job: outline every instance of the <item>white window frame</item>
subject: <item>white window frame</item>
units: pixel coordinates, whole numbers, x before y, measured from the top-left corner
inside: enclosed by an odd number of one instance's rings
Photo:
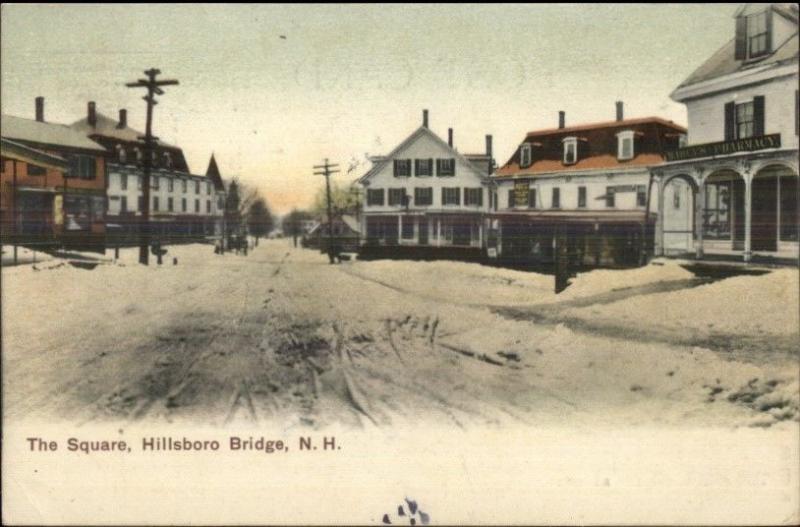
[[[532,146],[528,143],[523,143],[520,149],[520,167],[525,168],[529,167],[532,163]]]
[[[618,160],[629,160],[634,158],[636,154],[635,151],[635,132],[631,130],[625,130],[627,131],[622,131],[616,134],[617,138],[618,151],[617,154]],[[626,141],[630,141],[630,150],[629,155],[626,155],[624,146]]]
[[[571,165],[577,163],[578,159],[578,137],[567,137],[562,140],[563,144],[563,152],[562,159],[563,163],[567,165]],[[574,153],[574,157],[571,161],[567,159],[567,154],[571,145]]]

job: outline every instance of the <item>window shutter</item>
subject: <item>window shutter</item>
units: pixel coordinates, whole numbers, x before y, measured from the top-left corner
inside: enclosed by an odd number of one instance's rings
[[[730,102],[725,104],[724,111],[724,137],[726,141],[730,141],[735,139],[735,102]]]
[[[735,55],[735,60],[743,60],[746,58],[747,50],[746,19],[743,15],[736,19]]]
[[[765,100],[764,96],[755,96],[753,100],[753,116],[754,120],[753,131],[754,137],[763,136],[765,132]]]
[[[512,209],[515,205],[514,198],[514,193],[513,189],[509,189],[508,194],[508,207]]]
[[[800,90],[796,90],[795,93],[795,134],[800,136]]]
[[[772,53],[772,7],[768,6],[766,9],[765,19],[766,27],[766,49],[767,53]]]

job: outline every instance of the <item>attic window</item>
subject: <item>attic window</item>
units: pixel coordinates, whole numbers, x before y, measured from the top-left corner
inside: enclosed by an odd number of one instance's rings
[[[126,162],[127,155],[125,150],[123,146],[121,145],[117,145],[116,148],[118,157],[118,161],[123,164]]]
[[[136,160],[136,162],[140,164],[143,160],[143,156],[142,152],[140,148],[136,147],[135,149],[134,147],[134,153]]]
[[[751,58],[759,56],[768,52],[768,37],[767,14],[766,10],[746,17],[746,28],[747,34],[748,56]]]
[[[618,142],[618,160],[628,160],[634,157],[634,131],[622,131],[617,134]]]
[[[532,157],[531,144],[526,143],[521,146],[520,151],[520,167],[525,168],[531,165]]]
[[[172,168],[172,161],[171,154],[168,152],[164,152],[163,156],[164,158],[164,166],[167,168]]]
[[[564,149],[563,160],[564,164],[573,164],[577,162],[577,137],[568,137],[563,140]]]

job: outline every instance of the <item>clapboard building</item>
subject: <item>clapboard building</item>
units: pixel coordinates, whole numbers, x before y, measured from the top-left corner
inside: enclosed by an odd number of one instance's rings
[[[489,210],[490,180],[489,175],[493,167],[491,136],[486,135],[486,152],[474,155],[462,154],[453,147],[453,130],[449,129],[447,142],[443,140],[429,128],[427,110],[423,110],[423,124],[388,154],[371,158],[373,165],[358,181],[364,188],[361,221],[361,257],[380,256],[474,259],[483,256],[486,243],[486,215]]]
[[[798,9],[796,4],[745,4],[738,9],[731,23],[731,38],[673,91],[671,98],[686,105],[688,116],[688,145],[668,153],[666,165],[658,173],[658,184],[661,190],[658,208],[660,218],[656,238],[657,254],[743,260],[787,260],[796,262],[798,258],[798,129],[800,122],[798,103]]]
[[[569,245],[570,257],[575,265],[625,266],[638,264],[651,246],[655,218],[651,205],[651,170],[663,162],[665,151],[677,148],[686,129],[672,122],[656,117],[624,119],[622,102],[617,102],[615,121],[566,126],[565,112],[559,112],[559,127],[528,132],[508,161],[493,174],[496,192],[492,213],[492,232],[489,256],[508,262],[526,265],[552,262],[555,257],[555,239],[560,235]]]
[[[181,148],[158,140],[152,154],[150,219],[153,233],[164,241],[194,240],[222,236],[225,188],[213,154],[205,175],[191,174]],[[108,170],[108,219],[109,235],[118,243],[134,242],[141,222],[143,205],[143,144],[141,138],[144,134],[128,126],[126,109],[119,110],[119,118],[115,120],[98,112],[94,102],[89,102],[86,117],[70,125],[72,129],[81,133],[105,147]]]

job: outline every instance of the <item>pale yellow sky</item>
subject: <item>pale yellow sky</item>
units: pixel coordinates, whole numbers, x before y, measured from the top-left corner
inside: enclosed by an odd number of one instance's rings
[[[568,124],[614,118],[614,101],[623,99],[627,117],[657,115],[685,124],[685,109],[667,96],[691,71],[733,36],[735,4],[649,5],[389,5],[5,5],[2,10],[2,112],[33,118],[35,95],[45,96],[47,121],[69,123],[84,116],[87,101],[96,100],[98,111],[115,117],[119,108],[128,108],[130,124],[143,130],[144,106],[140,92],[123,87],[151,66],[182,83],[167,90],[156,109],[154,133],[184,149],[192,171],[203,173],[213,150],[224,177],[236,176],[261,189],[276,213],[309,205],[319,181],[310,168],[326,157],[346,168],[354,158],[361,163],[353,172],[336,176],[345,183],[366,171],[365,155],[386,153],[420,125],[422,108],[429,109],[432,130],[445,138],[448,126],[455,129],[455,145],[463,152],[482,152],[485,134],[492,133],[498,162],[504,162],[528,130],[554,126],[559,109],[566,111]]]

